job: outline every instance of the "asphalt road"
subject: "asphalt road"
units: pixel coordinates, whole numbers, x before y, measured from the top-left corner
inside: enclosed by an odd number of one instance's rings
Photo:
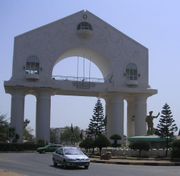
[[[156,176],[154,175],[161,176],[180,176],[180,167],[178,166],[145,166],[123,165],[103,164],[91,163],[90,166],[88,170],[82,169],[63,169],[59,167],[53,167],[51,157],[51,153],[44,154],[32,153],[0,153],[0,170],[7,170],[13,172],[19,173],[28,176],[137,176]]]

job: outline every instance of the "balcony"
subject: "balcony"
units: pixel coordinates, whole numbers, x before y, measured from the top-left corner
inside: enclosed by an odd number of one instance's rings
[[[31,80],[34,81],[39,80],[39,74],[26,74],[25,76],[27,80]]]
[[[82,77],[68,76],[54,75],[53,77],[52,75],[52,79],[57,80],[66,80],[80,82],[89,82],[100,83],[104,83],[104,79],[103,78],[99,78],[87,77]]]
[[[138,80],[126,80],[126,85],[130,87],[134,87],[138,86]]]

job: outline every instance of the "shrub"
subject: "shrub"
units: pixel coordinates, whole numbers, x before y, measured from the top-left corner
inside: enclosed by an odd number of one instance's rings
[[[171,157],[172,159],[176,159],[180,160],[180,140],[176,140],[172,142],[172,146]]]
[[[87,150],[93,148],[94,148],[94,140],[91,138],[86,138],[78,145],[82,148],[85,148]]]
[[[99,148],[100,154],[101,157],[101,152],[103,147],[107,147],[111,145],[110,141],[109,141],[105,135],[100,134],[95,140],[94,142],[95,146],[95,147]]]
[[[149,143],[145,142],[139,142],[141,141],[137,142],[134,142],[129,145],[129,148],[135,150],[139,150],[139,157],[141,157],[141,153],[144,149],[144,151],[148,151],[150,148],[150,147]]]
[[[0,143],[0,151],[23,151],[36,150],[39,145],[32,143],[21,143],[23,144],[19,143]]]
[[[113,140],[112,147],[120,147],[121,145],[122,144],[118,144],[118,140],[121,140],[121,136],[117,134],[115,134],[111,136],[110,139]]]

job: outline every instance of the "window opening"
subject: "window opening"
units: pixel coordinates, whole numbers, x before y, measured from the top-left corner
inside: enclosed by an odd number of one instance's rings
[[[25,73],[29,75],[32,75],[39,74],[39,70],[40,66],[38,59],[36,56],[31,56],[27,58],[26,66],[25,69]]]
[[[78,24],[77,29],[78,30],[85,30],[83,29],[88,30],[93,30],[92,25],[90,23],[86,22],[82,22]]]
[[[138,75],[137,68],[136,64],[132,63],[131,63],[127,65],[126,70],[126,75],[129,80],[137,80]]]

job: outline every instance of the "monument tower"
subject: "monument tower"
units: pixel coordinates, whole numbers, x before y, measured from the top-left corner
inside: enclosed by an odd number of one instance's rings
[[[146,121],[145,123],[146,114],[147,98],[157,93],[157,90],[150,88],[148,76],[148,49],[142,45],[116,29],[88,11],[81,11],[74,14],[54,22],[15,37],[14,48],[12,76],[10,80],[4,82],[6,93],[11,94],[11,126],[15,128],[20,137],[19,142],[23,141],[24,102],[25,96],[30,93],[36,97],[36,136],[37,140],[43,140],[49,142],[50,117],[51,99],[51,95],[72,95],[100,97],[104,99],[106,104],[107,128],[107,136],[109,137],[114,134],[123,135],[124,127],[124,100],[127,100],[127,122],[128,136],[139,135],[146,135]],[[90,58],[93,63],[99,68],[103,75],[103,81],[94,80],[66,79],[57,79],[53,77],[52,72],[55,65],[63,59],[72,56]]]

